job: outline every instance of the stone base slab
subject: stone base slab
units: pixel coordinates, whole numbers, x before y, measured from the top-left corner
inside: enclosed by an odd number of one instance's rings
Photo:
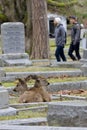
[[[81,66],[81,70],[82,70],[84,76],[87,76],[87,64],[85,62],[85,64]]]
[[[48,125],[53,126],[58,126],[73,127],[87,127],[87,101],[80,101],[74,100],[76,101],[65,101],[53,103],[49,103],[48,106],[48,112],[47,117]]]
[[[76,61],[72,61],[62,62],[58,62],[54,60],[50,60],[50,67],[57,67],[57,66],[61,68],[80,68],[83,64],[83,62]]]
[[[84,49],[83,52],[83,59],[86,59],[87,61],[87,49]]]
[[[8,91],[2,86],[0,86],[0,109],[8,107],[9,97],[8,99],[9,94],[8,96]]]
[[[12,53],[8,54],[2,54],[0,57],[0,65],[3,66],[22,66],[20,65],[25,66],[33,64],[32,63],[29,59],[29,57],[27,53],[20,53],[14,54],[16,53]]]
[[[47,124],[47,119],[45,118],[40,118],[42,117],[38,118],[32,118],[24,119],[20,119],[10,120],[0,121],[0,125],[4,125],[2,124],[7,125],[5,124],[10,125],[31,125],[29,126],[33,125],[38,126],[36,125],[41,126],[42,124],[45,125]]]
[[[77,128],[73,127],[56,127],[42,126],[25,126],[11,125],[0,125],[0,130],[87,130],[87,128],[82,128],[78,127],[80,128],[76,127]]]
[[[74,70],[76,71],[70,70],[72,71],[52,71],[48,72],[50,71],[42,72],[8,72],[6,73],[6,77],[3,77],[2,81],[13,81],[17,78],[24,78],[28,76],[29,75],[36,75],[34,74],[44,76],[45,78],[52,77],[58,77],[59,75],[59,78],[62,74],[64,77],[64,75],[72,77],[82,76],[82,71],[80,70]]]
[[[0,109],[0,116],[11,116],[16,114],[17,112],[15,108],[9,107],[8,108]]]

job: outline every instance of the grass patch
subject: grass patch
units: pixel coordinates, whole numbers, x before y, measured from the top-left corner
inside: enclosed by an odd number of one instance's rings
[[[87,77],[80,77],[82,76],[78,77],[65,77],[61,76],[61,77],[50,78],[47,80],[51,83],[53,83],[57,82],[55,83],[60,82],[72,82],[75,81],[73,82],[80,81],[87,80]]]
[[[48,4],[49,4],[59,7],[63,7],[72,5],[77,3],[79,1],[75,0],[68,1],[70,0],[68,0],[64,2],[65,1],[61,1],[57,0],[58,1],[54,0],[47,0]]]
[[[53,83],[57,82],[55,83],[59,82],[57,83],[62,82],[73,82],[74,80],[74,82],[78,81],[82,81],[87,80],[87,77],[81,77],[83,76],[75,77],[70,77],[66,76],[68,75],[64,76],[63,75],[58,77],[53,78],[52,76],[52,78],[50,77],[47,79],[49,83]],[[16,86],[16,82],[4,82],[2,83],[4,87],[7,87]],[[29,87],[30,86],[34,84],[34,80],[30,80],[28,83]]]
[[[52,67],[45,67],[35,66],[31,66],[29,67],[19,67],[21,68],[17,67],[5,67],[4,70],[6,72],[31,72],[44,71],[62,71],[65,70],[63,71],[70,70],[74,70],[76,68],[66,68]]]
[[[6,120],[19,119],[25,119],[29,118],[42,117],[46,117],[46,113],[48,112],[45,111],[41,112],[27,111],[28,112],[24,111],[26,112],[19,112],[17,115],[13,116],[0,116],[0,120]]]

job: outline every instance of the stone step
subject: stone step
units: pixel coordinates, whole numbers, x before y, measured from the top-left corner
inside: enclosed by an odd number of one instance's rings
[[[12,116],[17,114],[17,110],[15,108],[11,107],[7,107],[7,108],[0,109],[0,116]],[[1,128],[1,127],[0,126],[0,128]]]
[[[72,61],[62,62],[58,62],[55,60],[51,60],[50,63],[50,67],[54,67],[57,66],[61,68],[61,67],[64,68],[81,68],[81,67],[83,64],[83,62],[77,61]]]
[[[81,90],[79,89],[87,90],[87,80],[83,80],[85,81],[81,81],[73,82],[75,81],[71,82],[67,82],[57,83],[52,83],[48,86],[47,87],[47,91],[52,92],[57,92],[61,90]],[[14,92],[12,91],[15,86],[12,86],[8,88],[7,89],[9,93],[10,94],[11,94]]]
[[[81,61],[72,61],[62,62],[64,61],[58,62],[54,59],[41,59],[39,60],[32,60],[32,64],[39,64],[39,66],[43,66],[46,67],[44,66],[54,67],[67,68],[81,68],[81,67],[84,63],[81,58]]]
[[[47,119],[45,118],[29,118],[27,119],[18,119],[12,120],[0,121],[0,125],[3,124],[1,125],[5,124],[6,126],[6,124],[11,125],[41,125],[39,124],[44,123],[45,126],[47,122]]]
[[[87,101],[79,100],[80,101],[74,100],[76,101],[65,101],[52,103],[52,102],[48,104],[48,112],[47,117],[48,125],[53,126],[60,126],[71,127],[69,126],[74,127],[87,127]]]
[[[2,78],[2,81],[13,81],[18,78],[23,78],[28,76],[29,75],[40,75],[46,77],[46,78],[51,77],[58,77],[59,76],[60,78],[61,74],[63,76],[75,77],[84,75],[83,74],[82,71],[78,69],[78,70],[64,71],[53,71],[39,72],[6,72],[6,76]]]
[[[28,66],[32,64],[32,62],[27,59],[14,59],[12,60],[5,60],[5,61],[7,64],[7,66]]]
[[[0,65],[1,67],[6,66],[21,66],[22,65],[23,66],[32,65],[32,63],[29,59],[29,55],[26,53],[20,53],[14,54],[16,53],[11,53],[9,54],[4,54],[0,55]]]
[[[82,89],[87,90],[87,80],[83,81],[81,81],[73,82],[75,81],[71,82],[67,82],[57,83],[53,83],[48,86],[47,85],[47,90],[50,92],[56,92],[62,90],[75,90]]]
[[[20,58],[25,59],[29,59],[29,55],[26,53],[11,53],[7,54],[2,54],[1,53],[0,58],[5,59],[10,59],[8,60],[15,59],[22,59]]]
[[[87,130],[87,128],[83,127],[59,127],[45,126],[30,126],[20,125],[22,126],[18,125],[20,126],[16,125],[0,125],[0,130]]]

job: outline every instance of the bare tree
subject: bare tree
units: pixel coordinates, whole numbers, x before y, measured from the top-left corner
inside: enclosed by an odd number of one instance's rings
[[[31,50],[31,54],[32,58],[37,59],[42,59],[49,58],[49,49],[48,38],[48,34],[47,19],[47,7],[46,0],[32,0],[31,4],[32,16],[32,37]]]

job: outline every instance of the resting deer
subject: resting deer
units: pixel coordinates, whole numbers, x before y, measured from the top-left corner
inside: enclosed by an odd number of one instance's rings
[[[19,80],[19,82],[16,87],[15,89],[14,87],[14,90],[19,91],[19,88],[24,88],[21,90],[24,90],[24,92],[19,98],[19,102],[21,103],[36,102],[47,102],[51,101],[51,99],[49,93],[47,92],[45,87],[49,85],[48,81],[44,78],[40,76],[32,75],[28,76],[25,80],[25,84],[24,85],[24,81],[22,85],[22,80]],[[26,82],[31,79],[34,79],[35,81],[34,87],[33,87],[29,89],[27,86]]]
[[[22,79],[18,78],[18,82],[16,86],[13,90],[14,91],[20,94],[23,94],[24,92],[29,90],[28,85],[27,87],[26,79]]]

